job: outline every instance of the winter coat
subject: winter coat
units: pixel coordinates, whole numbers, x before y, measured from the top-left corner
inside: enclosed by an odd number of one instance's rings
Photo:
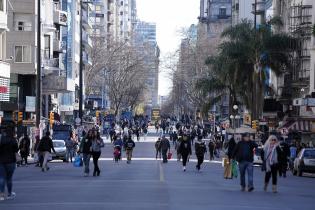
[[[101,152],[101,148],[105,146],[105,145],[102,138],[98,139],[93,139],[92,142],[92,147],[91,145],[92,149],[92,152]]]
[[[166,151],[164,150],[169,150],[170,148],[170,144],[168,139],[164,138],[161,140],[160,147],[160,149]]]
[[[38,147],[38,151],[41,152],[50,152],[50,154],[52,150],[53,151],[55,152],[52,140],[49,136],[44,136],[40,141]]]
[[[133,150],[133,149],[135,146],[135,142],[131,139],[127,140],[127,142],[125,144],[125,149],[128,150]]]
[[[258,146],[255,142],[251,141],[247,141],[241,140],[243,141],[238,142],[235,148],[233,153],[232,158],[235,159],[239,162],[245,161],[249,162],[253,162],[254,158],[254,149],[258,147]]]
[[[80,152],[84,154],[89,154],[91,153],[92,139],[87,137],[85,138],[83,138],[80,145]]]
[[[19,144],[19,148],[21,155],[25,155],[27,156],[29,155],[30,145],[30,141],[29,137],[26,136],[22,138]]]
[[[18,144],[16,139],[8,137],[9,136],[2,135],[0,138],[0,162],[1,164],[5,164],[16,163],[16,155],[15,155],[18,151]]]
[[[207,152],[206,145],[204,141],[196,141],[195,144],[195,152],[197,156],[202,156]]]
[[[179,153],[183,155],[188,155],[190,154],[191,156],[192,152],[191,145],[190,141],[186,140],[185,140],[181,141],[181,142],[179,146]]]

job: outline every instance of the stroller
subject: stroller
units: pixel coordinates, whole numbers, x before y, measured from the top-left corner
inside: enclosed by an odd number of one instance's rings
[[[119,145],[115,145],[114,148],[114,152],[113,153],[114,157],[114,161],[117,162],[120,160],[121,160],[121,146]]]

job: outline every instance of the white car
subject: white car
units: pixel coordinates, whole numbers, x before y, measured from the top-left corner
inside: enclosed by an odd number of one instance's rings
[[[52,159],[56,159],[63,160],[63,162],[66,162],[66,150],[65,141],[63,140],[53,140],[53,145],[56,152],[57,153],[52,153]]]
[[[294,162],[293,173],[293,175],[303,176],[303,172],[311,173],[315,173],[315,149],[313,148],[306,148],[302,149],[296,158]]]

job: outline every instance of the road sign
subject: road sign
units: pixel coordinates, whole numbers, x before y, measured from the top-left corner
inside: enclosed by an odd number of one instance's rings
[[[80,125],[81,121],[81,119],[77,117],[75,120],[76,125]]]

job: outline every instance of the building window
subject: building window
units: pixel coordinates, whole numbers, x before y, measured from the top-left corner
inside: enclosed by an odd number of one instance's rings
[[[14,12],[14,27],[15,31],[32,31],[32,24],[31,15],[25,14],[15,14]]]
[[[123,6],[124,4],[123,0],[122,2],[121,0],[120,5]]]
[[[123,21],[120,21],[120,25],[122,26],[123,25]]]
[[[226,16],[226,8],[219,8],[219,16],[224,17]]]
[[[50,59],[50,37],[49,35],[45,35],[44,38],[45,43],[44,50],[44,58],[46,59]]]
[[[0,11],[4,11],[4,1],[2,0],[0,0]]]
[[[123,11],[122,12],[121,10],[120,15],[123,15]]]
[[[30,63],[31,61],[31,47],[29,46],[15,46],[15,62],[20,63]]]

